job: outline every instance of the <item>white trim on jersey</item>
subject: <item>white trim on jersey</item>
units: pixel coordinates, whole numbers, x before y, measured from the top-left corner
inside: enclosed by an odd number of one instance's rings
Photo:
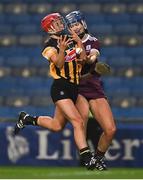
[[[89,33],[86,38],[83,40],[82,41],[84,44],[87,40],[96,41],[97,41],[97,37],[96,39],[95,37],[90,35]]]

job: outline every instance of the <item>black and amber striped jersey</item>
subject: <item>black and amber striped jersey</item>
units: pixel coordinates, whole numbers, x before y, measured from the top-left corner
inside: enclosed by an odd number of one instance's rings
[[[79,84],[79,78],[81,70],[81,64],[78,63],[77,59],[75,43],[74,42],[70,42],[67,47],[65,51],[65,61],[64,66],[60,69],[51,61],[49,57],[51,57],[52,54],[60,52],[59,51],[58,43],[57,39],[51,38],[51,36],[45,44],[45,46],[42,52],[42,54],[45,58],[49,60],[50,64],[50,75],[55,79],[64,78],[68,80],[70,82],[77,84]]]

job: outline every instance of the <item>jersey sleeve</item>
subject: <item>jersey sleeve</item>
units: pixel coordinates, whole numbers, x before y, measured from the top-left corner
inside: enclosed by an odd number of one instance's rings
[[[44,49],[43,47],[42,53],[43,57],[44,57],[48,60],[50,61],[52,56],[57,54],[58,50],[56,42],[50,39],[45,43]]]
[[[96,38],[92,40],[91,43],[91,49],[93,49],[97,50],[98,54],[100,54],[100,45],[98,39],[96,39]]]

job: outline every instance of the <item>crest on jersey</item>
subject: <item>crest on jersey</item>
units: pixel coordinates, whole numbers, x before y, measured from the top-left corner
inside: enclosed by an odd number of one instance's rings
[[[86,47],[86,51],[90,51],[91,49],[91,45],[87,45]]]

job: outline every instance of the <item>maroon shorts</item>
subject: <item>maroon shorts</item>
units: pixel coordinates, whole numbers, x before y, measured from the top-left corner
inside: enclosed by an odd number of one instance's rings
[[[102,82],[99,77],[93,76],[92,77],[85,80],[81,80],[79,86],[79,94],[80,94],[85,97],[88,101],[92,99],[105,98],[107,98],[104,93],[103,89]]]

